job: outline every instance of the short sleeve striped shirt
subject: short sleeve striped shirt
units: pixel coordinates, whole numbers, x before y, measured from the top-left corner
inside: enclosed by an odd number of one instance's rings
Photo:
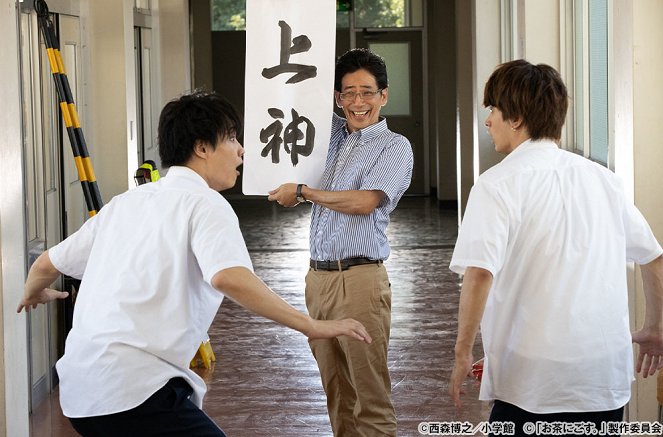
[[[365,257],[384,260],[388,258],[390,251],[386,233],[390,213],[394,210],[401,197],[410,184],[412,174],[413,160],[412,148],[408,140],[403,136],[390,131],[384,118],[369,127],[351,133],[347,132],[345,119],[334,114],[329,149],[320,189],[327,191],[362,190],[379,190],[385,193],[385,197],[375,210],[367,215],[351,215],[334,211],[316,204],[312,208],[310,235],[311,258],[317,260],[335,260],[356,257]]]

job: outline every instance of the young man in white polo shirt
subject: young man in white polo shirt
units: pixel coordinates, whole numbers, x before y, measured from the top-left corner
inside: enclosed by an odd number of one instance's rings
[[[480,399],[494,401],[490,422],[513,422],[516,436],[540,434],[533,426],[538,422],[590,423],[599,430],[606,421],[621,421],[633,377],[632,341],[640,344],[636,370],[647,378],[663,365],[663,251],[641,213],[627,200],[618,177],[606,168],[557,146],[568,107],[568,92],[557,71],[546,65],[533,65],[521,59],[500,65],[486,82],[483,104],[491,111],[485,123],[497,151],[507,155],[502,162],[483,173],[471,191],[450,268],[464,275],[460,301],[458,335],[455,348],[455,365],[448,388],[456,406],[460,406],[461,385],[471,369],[473,344],[480,324],[485,355]],[[644,327],[632,335],[629,329],[626,261],[634,261],[642,266],[647,309]],[[574,434],[568,429],[562,434]]]
[[[82,280],[74,311],[73,327],[67,338],[64,356],[57,362],[62,410],[77,431],[86,436],[170,435],[187,436],[224,436],[223,431],[200,409],[206,388],[202,379],[189,369],[189,364],[219,308],[224,294],[251,311],[301,332],[312,339],[347,335],[370,344],[371,338],[360,323],[350,319],[326,322],[314,320],[292,308],[253,274],[252,265],[233,210],[218,192],[234,186],[244,151],[236,137],[241,131],[241,121],[235,110],[219,95],[196,92],[168,103],[161,114],[159,124],[159,152],[163,166],[170,168],[166,176],[155,183],[146,184],[117,196],[75,233],[40,256],[31,267],[18,313],[68,294],[47,288],[62,273]]]

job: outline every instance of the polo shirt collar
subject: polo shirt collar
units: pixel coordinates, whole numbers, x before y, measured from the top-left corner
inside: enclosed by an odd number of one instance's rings
[[[185,166],[171,166],[168,171],[164,178],[170,177],[177,178],[183,178],[192,182],[201,187],[206,188],[210,188],[206,181],[196,172],[190,168]]]
[[[364,141],[369,141],[388,130],[386,118],[381,116],[380,116],[378,122],[352,133],[347,130],[347,123],[346,121],[345,131],[347,135],[355,134]]]
[[[536,140],[528,139],[519,145],[510,153],[502,160],[505,161],[511,158],[512,156],[517,155],[524,153],[529,150],[542,149],[548,149],[559,148],[557,144],[551,140],[547,139],[542,139]]]

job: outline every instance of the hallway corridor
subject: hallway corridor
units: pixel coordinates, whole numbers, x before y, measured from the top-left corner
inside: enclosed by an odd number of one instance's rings
[[[452,368],[460,278],[447,269],[458,229],[456,211],[439,209],[435,200],[425,197],[405,197],[393,215],[388,230],[392,252],[386,264],[392,286],[392,330],[389,357],[393,394],[400,436],[418,436],[419,422],[464,421],[476,424],[487,419],[490,406],[478,401],[478,383],[467,380],[463,409],[457,413],[447,397],[447,380]],[[214,367],[208,371],[199,370],[209,387],[204,406],[205,411],[222,427],[229,437],[250,437],[264,435],[291,437],[332,436],[326,412],[325,400],[316,364],[302,335],[255,316],[226,298],[209,333],[217,359]],[[308,238],[309,206],[285,209],[261,199],[230,201],[238,215],[257,275],[293,306],[305,312],[304,277],[308,267]],[[76,436],[59,411],[57,399],[54,395],[50,401],[45,401],[32,417],[32,436]],[[474,357],[483,356],[478,342]]]

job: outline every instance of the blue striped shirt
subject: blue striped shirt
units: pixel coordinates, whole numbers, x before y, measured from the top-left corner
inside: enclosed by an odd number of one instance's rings
[[[413,165],[413,157],[411,145],[405,137],[390,131],[384,118],[370,126],[350,134],[346,128],[346,120],[334,114],[332,125],[330,142],[325,169],[319,188],[326,191],[361,190],[380,190],[386,195],[377,208],[367,215],[353,215],[337,212],[317,204],[313,205],[311,214],[310,241],[311,258],[315,260],[334,260],[359,257],[384,260],[388,258],[390,249],[386,234],[386,229],[389,223],[389,215],[395,208],[402,195],[410,185]]]

